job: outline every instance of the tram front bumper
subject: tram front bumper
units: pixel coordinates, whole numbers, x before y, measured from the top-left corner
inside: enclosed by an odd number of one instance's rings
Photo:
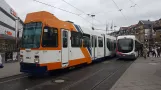
[[[119,55],[121,54],[117,55],[119,54],[116,55],[120,58],[127,59],[134,59],[135,57],[135,55],[129,54],[130,55],[124,54]]]
[[[39,64],[31,63],[25,63],[21,62],[20,65],[20,72],[22,72],[32,74],[42,74],[47,72],[47,66],[40,66]]]

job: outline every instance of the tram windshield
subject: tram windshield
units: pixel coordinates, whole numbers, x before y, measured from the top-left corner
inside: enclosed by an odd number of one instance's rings
[[[40,39],[42,28],[42,23],[38,22],[33,22],[35,23],[29,23],[24,25],[24,29],[22,39],[22,43],[21,47],[24,48],[39,48],[40,46]]]
[[[123,53],[127,53],[132,51],[133,49],[133,40],[131,39],[119,39],[118,42],[118,51]]]

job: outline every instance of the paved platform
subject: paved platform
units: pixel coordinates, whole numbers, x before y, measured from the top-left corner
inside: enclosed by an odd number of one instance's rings
[[[135,61],[126,71],[121,77],[113,86],[110,90],[161,90],[161,58],[150,58],[152,57],[149,58],[145,60],[144,58],[140,58]]]
[[[14,62],[10,63],[6,63],[4,64],[4,68],[0,68],[0,78],[2,78],[16,75],[21,74],[20,69],[20,67],[19,62]]]

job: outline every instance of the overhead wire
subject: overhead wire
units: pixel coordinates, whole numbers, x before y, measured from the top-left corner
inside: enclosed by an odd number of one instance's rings
[[[64,2],[77,10],[85,14],[85,15],[89,15],[88,14],[74,6],[68,2],[64,0],[61,0]],[[93,19],[102,24],[102,22],[94,18]]]
[[[113,0],[112,0],[115,5],[117,8],[121,13],[125,19],[126,20],[127,20],[126,16],[122,13],[122,9],[120,9],[116,2]]]
[[[141,5],[139,5],[132,0],[128,0],[133,4],[134,4],[134,5],[130,7],[135,7],[136,6],[141,9],[143,9],[139,6]],[[145,14],[146,12],[149,16],[150,15],[149,12],[146,11]]]
[[[80,15],[75,13],[74,13],[64,9],[56,7],[52,5],[42,2],[37,0],[32,0],[34,1],[48,6],[51,7],[58,9],[62,11],[63,11],[76,15]]]
[[[54,8],[55,8],[62,11],[72,14],[76,15],[83,19],[87,22],[91,24],[92,24],[92,23],[81,16],[79,15],[81,14],[74,13],[64,9],[56,7],[52,5],[36,0],[32,0],[34,1],[41,4]],[[94,23],[93,25],[95,26]]]
[[[77,10],[85,14],[87,14],[85,12],[79,9],[71,4],[64,0],[61,0],[64,2]]]

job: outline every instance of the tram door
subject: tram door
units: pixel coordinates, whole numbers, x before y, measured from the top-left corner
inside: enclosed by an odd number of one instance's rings
[[[62,34],[61,32],[62,38],[62,49],[61,54],[62,52],[61,56],[62,60],[61,58],[62,62],[62,67],[67,67],[69,63],[68,64],[69,58],[69,41],[68,43],[69,39],[68,36],[69,38],[69,34],[68,30],[63,29],[61,30]]]
[[[95,48],[94,50],[95,46],[94,41],[95,40],[94,36],[91,36],[91,43],[92,55],[92,60],[94,60],[95,54]]]
[[[97,58],[97,36],[92,36],[91,40],[92,38],[91,42],[92,40],[92,60],[98,59]]]

